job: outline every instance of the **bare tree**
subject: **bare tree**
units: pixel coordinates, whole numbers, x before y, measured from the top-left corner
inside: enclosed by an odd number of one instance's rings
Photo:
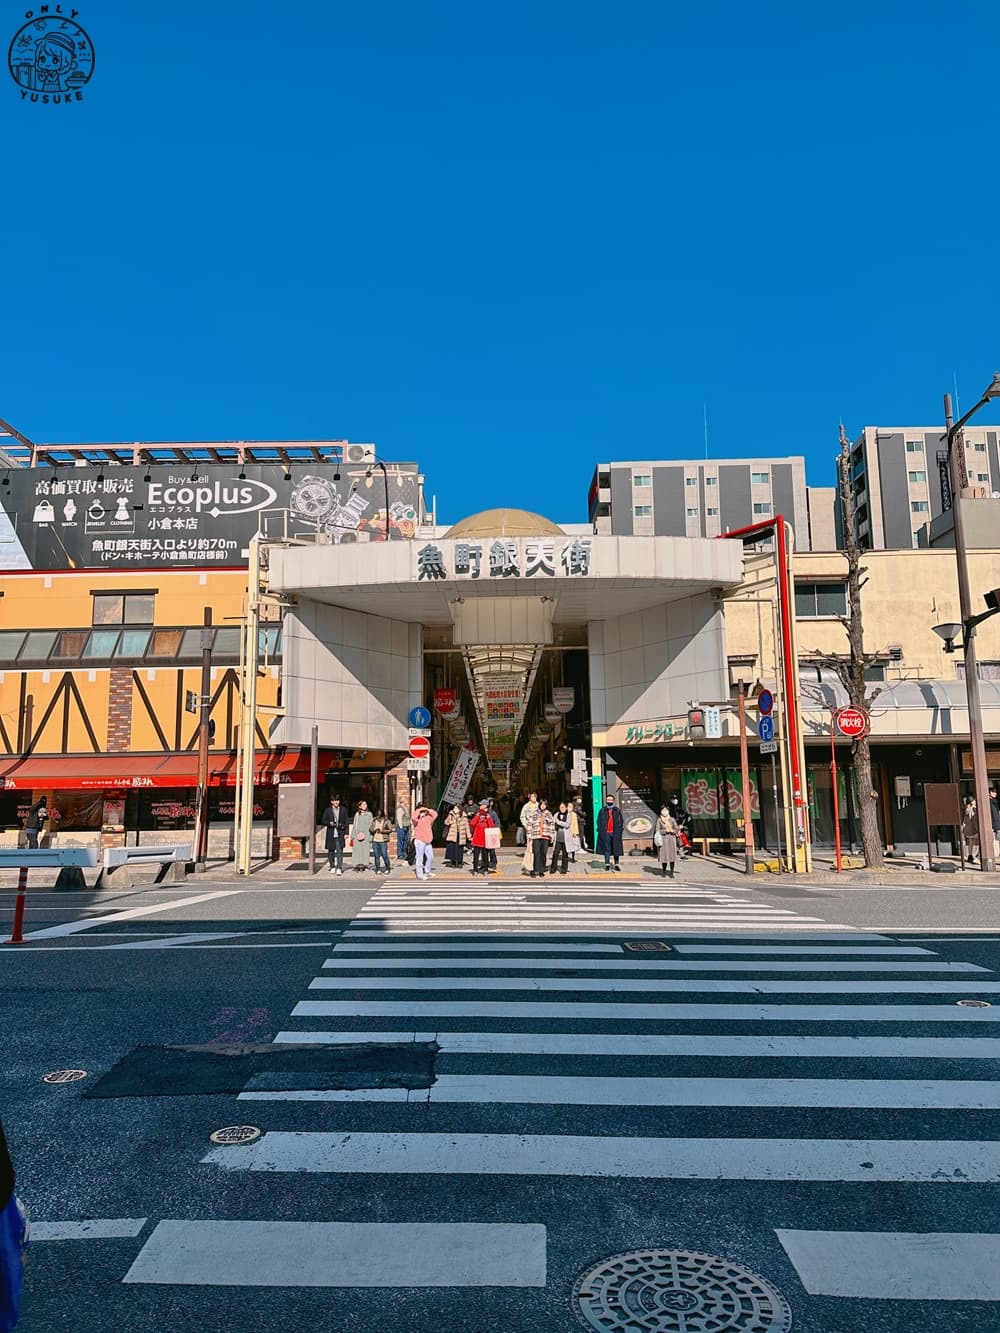
[[[844,528],[844,549],[847,562],[847,615],[841,618],[848,639],[848,652],[844,654],[810,653],[811,660],[834,671],[845,689],[850,706],[869,709],[882,690],[882,686],[869,686],[865,679],[866,669],[880,660],[877,654],[865,652],[861,598],[867,570],[861,563],[861,551],[857,532],[855,499],[850,466],[850,442],[841,423],[838,465],[838,484]],[[870,740],[867,735],[852,742],[852,755],[857,781],[861,841],[866,867],[879,867],[884,864],[882,844],[877,817],[878,794],[873,787]]]

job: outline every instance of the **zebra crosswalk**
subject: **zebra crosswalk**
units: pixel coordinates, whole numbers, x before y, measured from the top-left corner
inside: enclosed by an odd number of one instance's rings
[[[907,1302],[907,1333],[966,1326],[941,1319],[940,1301],[1000,1300],[982,1273],[982,1256],[997,1252],[998,1237],[981,1229],[986,1208],[974,1188],[1000,1185],[1000,1080],[992,1078],[1000,1051],[1000,981],[992,970],[921,943],[764,914],[767,925],[667,925],[671,901],[654,894],[643,907],[668,950],[638,956],[623,947],[636,937],[609,905],[589,905],[583,923],[575,889],[546,907],[545,926],[493,901],[485,925],[470,913],[480,896],[443,894],[431,923],[410,898],[385,886],[344,932],[274,1038],[275,1044],[365,1048],[422,1042],[434,1051],[431,1086],[319,1086],[260,1074],[238,1096],[265,1132],[256,1142],[212,1148],[204,1167],[250,1178],[336,1181],[337,1221],[247,1219],[199,1224],[195,1267],[182,1265],[178,1247],[192,1242],[162,1222],[142,1249],[126,1281],[234,1285],[483,1288],[568,1295],[577,1274],[602,1253],[665,1243],[746,1259],[778,1285],[806,1327],[862,1328],[824,1308],[809,1325],[810,1301],[852,1300],[849,1266],[859,1252],[922,1256],[913,1304],[898,1271],[866,1264],[863,1299]],[[495,1313],[440,1328],[569,1327],[568,1303],[561,1324],[498,1304]],[[719,904],[706,892],[696,910],[709,915]],[[936,1238],[922,1249],[915,1232]]]

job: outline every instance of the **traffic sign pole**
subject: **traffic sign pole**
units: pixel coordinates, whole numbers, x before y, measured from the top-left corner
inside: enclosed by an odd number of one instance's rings
[[[837,874],[841,873],[842,867],[841,845],[839,821],[839,805],[838,782],[835,743],[835,726],[838,713],[834,712],[831,717],[830,731],[831,749],[831,767],[835,845],[835,869]]]
[[[745,873],[752,876],[754,860],[754,848],[752,822],[752,813],[750,805],[750,788],[748,746],[746,730],[746,715],[744,685],[741,679],[738,689],[738,725],[740,741],[741,772],[744,834]]]

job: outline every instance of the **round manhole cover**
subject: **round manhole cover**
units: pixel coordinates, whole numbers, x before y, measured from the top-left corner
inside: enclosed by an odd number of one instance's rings
[[[991,1007],[990,1002],[978,999],[963,999],[956,1002],[959,1007],[980,1008],[987,1008]]]
[[[51,1072],[43,1076],[43,1081],[49,1084],[61,1084],[73,1082],[87,1077],[87,1071],[78,1069],[64,1069]]]
[[[658,1249],[633,1251],[612,1256],[581,1275],[573,1289],[572,1304],[577,1317],[586,1329],[616,1333],[789,1333],[792,1322],[790,1309],[781,1294],[758,1274],[718,1256],[683,1251]]]
[[[224,1145],[243,1144],[253,1142],[261,1137],[262,1133],[260,1128],[248,1125],[223,1127],[209,1135],[213,1143]]]

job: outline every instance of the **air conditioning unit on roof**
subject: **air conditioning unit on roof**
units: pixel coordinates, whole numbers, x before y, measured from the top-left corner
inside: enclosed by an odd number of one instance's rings
[[[376,447],[372,444],[349,444],[346,449],[346,462],[356,464],[367,464],[374,463],[376,459]]]

